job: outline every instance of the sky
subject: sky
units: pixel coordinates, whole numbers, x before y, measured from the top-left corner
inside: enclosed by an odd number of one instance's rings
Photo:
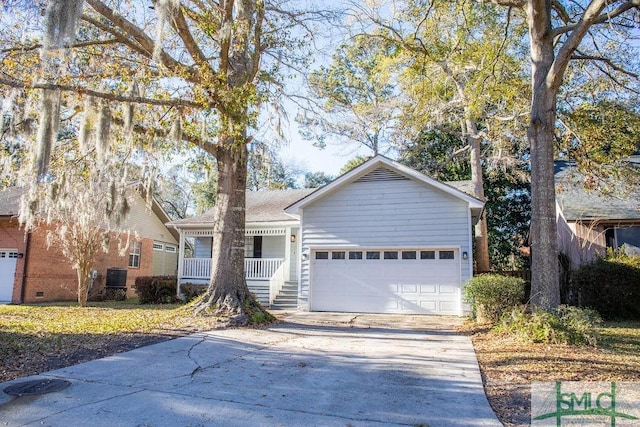
[[[280,148],[279,154],[285,164],[292,163],[307,172],[323,172],[334,177],[339,175],[342,168],[348,161],[359,155],[371,155],[370,150],[363,148],[354,143],[328,144],[322,149],[314,146],[312,142],[302,139],[298,134],[291,134],[289,143]]]

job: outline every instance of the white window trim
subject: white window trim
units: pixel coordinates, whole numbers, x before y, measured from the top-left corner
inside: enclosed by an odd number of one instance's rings
[[[131,241],[131,247],[129,253],[129,268],[134,268],[138,269],[141,265],[141,259],[142,243],[139,241]]]

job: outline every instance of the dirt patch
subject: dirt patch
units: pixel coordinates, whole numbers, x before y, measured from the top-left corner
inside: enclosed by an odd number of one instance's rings
[[[598,347],[565,345],[557,345],[524,343],[512,337],[497,334],[484,327],[467,324],[460,329],[471,336],[478,359],[488,400],[501,422],[506,426],[530,426],[530,386],[534,382],[571,381],[640,381],[640,343],[637,338],[639,334],[639,324],[610,325],[602,331],[602,336]]]

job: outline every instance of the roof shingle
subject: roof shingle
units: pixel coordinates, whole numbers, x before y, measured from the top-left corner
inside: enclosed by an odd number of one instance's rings
[[[574,162],[566,161],[555,161],[556,200],[566,220],[572,221],[585,220],[615,221],[634,220],[640,219],[640,187],[635,186],[635,190],[623,195],[612,194],[608,196],[597,190],[589,190],[584,188],[585,177],[578,172]]]
[[[293,221],[293,217],[285,213],[284,209],[288,206],[312,193],[315,189],[296,189],[292,190],[246,191],[246,223]],[[189,226],[213,223],[215,219],[214,214],[214,209],[212,208],[200,215],[189,218],[174,221],[169,224],[176,226]]]

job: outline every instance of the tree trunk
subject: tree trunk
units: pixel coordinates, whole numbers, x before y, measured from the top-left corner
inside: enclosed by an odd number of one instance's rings
[[[556,98],[557,88],[550,82],[549,73],[554,61],[554,51],[551,27],[550,3],[546,0],[546,7],[529,7],[527,11],[529,23],[532,65],[532,98],[530,122],[528,133],[531,156],[531,197],[532,201],[531,240],[532,281],[531,292],[531,305],[544,309],[555,309],[560,303],[557,232],[555,204],[554,159],[554,129],[556,118]]]
[[[212,266],[210,283],[203,297],[195,306],[195,314],[209,314],[229,317],[232,324],[247,324],[251,319],[251,315],[259,311],[267,315],[247,287],[244,270],[245,217],[247,162],[247,151],[244,144],[233,143],[218,146],[215,154],[218,168],[217,192],[214,210],[216,220],[214,224],[212,248]]]
[[[90,267],[79,265],[77,269],[78,287],[77,291],[78,303],[80,307],[86,307],[88,299]]]
[[[474,191],[475,197],[484,201],[485,199],[483,184],[483,174],[481,160],[481,150],[477,127],[474,121],[467,117],[464,122],[467,128],[467,141],[470,147],[470,161]],[[476,270],[479,272],[486,272],[490,270],[489,246],[488,241],[488,228],[487,223],[486,214],[483,210],[483,213],[475,227],[475,234],[476,252],[475,256],[476,264]],[[468,117],[469,113],[465,112]]]

